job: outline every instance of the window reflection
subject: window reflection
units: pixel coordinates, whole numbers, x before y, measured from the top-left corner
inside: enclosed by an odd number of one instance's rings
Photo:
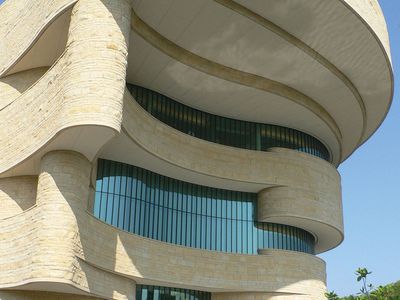
[[[272,147],[280,147],[292,149],[314,155],[329,161],[330,157],[327,149],[320,141],[309,135],[296,130],[280,126],[236,120],[207,113],[201,111],[187,106],[151,90],[136,85],[128,84],[127,87],[135,99],[145,110],[164,123],[184,133],[212,142],[245,149],[264,151]]]
[[[136,300],[211,300],[211,293],[207,292],[175,288],[165,287],[152,286],[140,285],[136,285]]]
[[[126,231],[153,239],[184,246],[218,251],[249,254],[257,254],[258,249],[272,248],[314,253],[314,237],[304,230],[286,225],[259,222],[255,221],[257,198],[257,194],[212,188],[180,181],[137,167],[117,162],[99,159],[98,164],[95,199],[93,210],[94,215],[105,222]]]

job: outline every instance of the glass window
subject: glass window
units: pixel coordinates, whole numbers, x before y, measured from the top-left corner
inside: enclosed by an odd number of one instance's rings
[[[173,179],[130,165],[100,159],[98,165],[96,188],[93,210],[94,216],[112,225],[135,234],[170,243],[191,247],[219,251],[249,254],[256,254],[258,249],[269,248],[277,248],[310,253],[314,252],[314,237],[304,230],[286,225],[256,222],[256,216],[257,194],[219,189],[197,185]]]
[[[127,87],[137,102],[149,113],[164,123],[187,134],[212,142],[242,148],[261,151],[265,151],[271,147],[282,147],[304,152],[314,155],[329,161],[330,157],[329,152],[325,146],[315,138],[300,131],[280,126],[237,120],[219,116],[200,111],[185,105],[151,90],[139,86],[128,84]]]
[[[195,300],[211,300],[211,293],[207,292],[191,290],[176,288],[166,287],[152,286],[140,285],[136,285],[136,299],[139,300],[188,300],[186,299]]]

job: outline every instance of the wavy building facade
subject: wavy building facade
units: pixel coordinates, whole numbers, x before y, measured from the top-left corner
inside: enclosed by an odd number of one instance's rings
[[[250,0],[5,0],[0,9],[0,299],[135,299],[248,300],[323,299],[326,288],[325,263],[316,255],[338,246],[344,239],[340,177],[336,168],[375,132],[385,117],[392,99],[393,83],[388,37],[384,18],[377,0]]]

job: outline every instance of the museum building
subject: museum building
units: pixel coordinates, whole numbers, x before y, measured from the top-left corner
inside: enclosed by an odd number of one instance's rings
[[[116,299],[120,300],[323,300],[326,289],[326,265],[317,255],[337,247],[344,239],[341,182],[337,167],[375,132],[387,114],[393,95],[393,78],[389,43],[385,20],[377,0],[10,0],[6,0],[0,8],[0,300]]]

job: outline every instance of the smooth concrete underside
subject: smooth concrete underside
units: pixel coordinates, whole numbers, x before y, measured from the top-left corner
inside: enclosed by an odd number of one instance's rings
[[[205,141],[183,133],[164,124],[149,114],[138,104],[126,89],[124,101],[122,132],[104,146],[99,153],[99,157],[138,166],[175,179],[218,188],[259,193],[258,212],[258,221],[286,224],[301,228],[313,234],[316,238],[315,253],[324,252],[339,245],[343,239],[343,228],[340,177],[334,166],[324,160],[311,155],[287,149],[273,148],[266,152],[238,149]],[[92,173],[92,179],[96,178],[96,174]],[[150,135],[158,138],[148,139]]]
[[[169,51],[158,40],[151,40],[133,27],[130,34],[127,81],[152,89],[193,107],[212,113],[238,119],[280,125],[297,129],[315,137],[324,143],[330,151],[333,164],[337,165],[347,157],[377,129],[386,113],[392,98],[392,78],[388,40],[383,16],[378,5],[372,3],[363,5],[336,1],[305,0],[299,1],[246,1],[216,0],[199,1],[169,0],[163,1],[149,0],[145,1],[133,1],[134,14],[175,48]],[[52,22],[44,26],[23,54],[15,59],[3,76],[34,68],[51,66],[62,52],[67,39],[70,9],[58,13]],[[212,63],[208,68],[201,68],[193,61],[181,59],[183,54],[195,55]],[[359,6],[365,9],[357,13],[353,10]],[[227,74],[225,70],[232,70],[236,77]],[[184,53],[170,54],[178,48]]]
[[[300,130],[315,136],[327,145],[333,156],[332,161],[336,164],[342,161],[376,130],[386,113],[392,98],[392,79],[390,62],[381,42],[355,12],[341,1],[304,0],[300,1],[199,1],[172,0],[162,1],[136,1],[134,9],[140,19],[172,43],[196,55],[232,69],[278,82],[305,95],[324,109],[335,121],[341,136],[337,137],[325,120],[307,104],[303,105],[278,93],[262,90],[246,82],[241,84],[221,75],[216,77],[166,54],[166,49],[138,33],[134,27],[131,33],[127,80],[131,83],[138,84],[159,92],[195,108],[220,115],[245,120],[282,125]],[[382,20],[381,26],[385,27],[381,11],[370,11]]]
[[[235,255],[187,248],[138,237],[105,224],[87,214],[86,209],[92,194],[96,158],[101,157],[128,162],[174,178],[222,188],[259,192],[260,221],[290,224],[307,230],[317,237],[317,253],[338,245],[343,238],[340,178],[335,167],[373,133],[385,116],[392,97],[392,76],[386,26],[377,1],[368,0],[251,0],[192,0],[119,0],[7,0],[0,6],[0,54],[0,107],[0,155],[1,199],[11,209],[0,221],[0,238],[5,246],[0,248],[0,287],[7,289],[26,289],[88,294],[106,299],[134,300],[135,282],[204,290],[216,292],[214,299],[230,299],[221,292],[235,292],[238,300],[248,299],[259,292],[265,300],[276,291],[293,299],[321,300],[325,289],[325,263],[315,256],[279,250],[262,250],[259,255]],[[174,130],[146,113],[125,91],[126,80],[152,89],[191,106],[218,115],[291,127],[313,135],[329,147],[333,164],[312,156],[287,149],[271,149],[267,152],[251,151],[210,143]]]

